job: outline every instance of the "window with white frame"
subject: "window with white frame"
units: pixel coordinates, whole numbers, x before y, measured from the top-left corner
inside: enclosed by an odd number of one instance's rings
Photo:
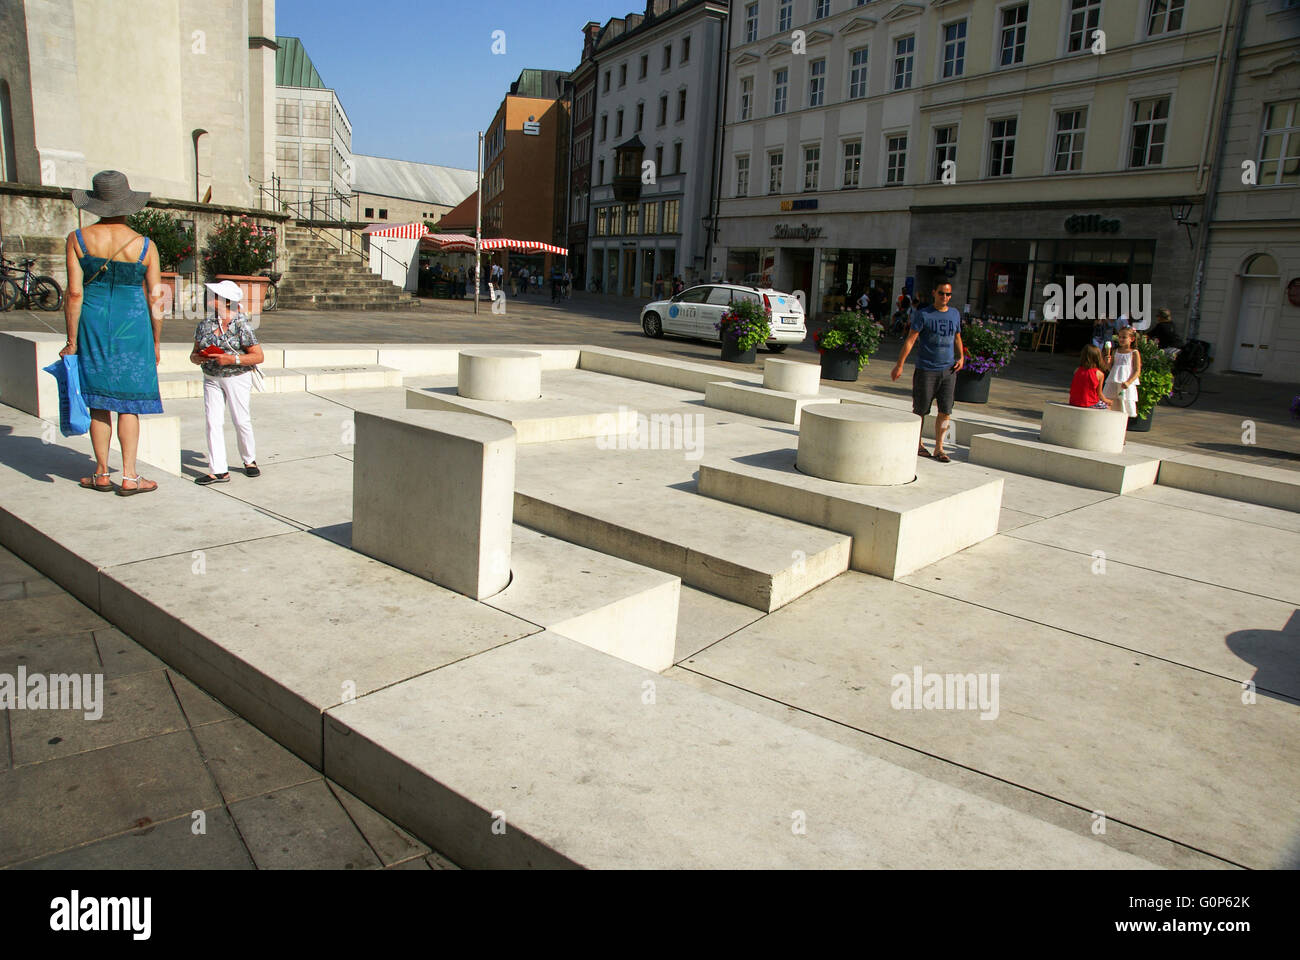
[[[830,0],[816,0],[814,11],[814,20],[824,19],[830,15]]]
[[[896,39],[893,78],[893,90],[907,89],[911,87],[912,81],[915,45],[915,37],[911,35]]]
[[[1011,176],[1013,172],[1017,118],[1012,117],[992,121],[990,125],[989,177]]]
[[[1147,36],[1154,36],[1177,31],[1181,28],[1184,4],[1183,0],[1149,0],[1147,24]]]
[[[663,47],[662,54],[662,65],[661,69],[665,71],[669,70],[671,66],[671,61],[672,45],[669,43]]]
[[[1081,170],[1083,153],[1086,119],[1086,108],[1058,111],[1056,115],[1056,127],[1053,172],[1072,172]]]
[[[598,207],[595,212],[595,236],[603,236],[607,235],[607,217],[608,207]]]
[[[1261,141],[1258,184],[1273,186],[1300,183],[1300,100],[1292,100],[1265,105],[1264,121]]]
[[[778,194],[782,193],[783,171],[783,151],[776,151],[768,154],[769,166],[769,175],[768,194]]]
[[[678,96],[676,121],[680,122],[686,119],[687,91],[683,89],[679,91]]]
[[[780,0],[778,8],[778,19],[777,32],[785,32],[791,30],[792,24],[793,4],[793,0]]]
[[[746,15],[745,20],[745,42],[750,43],[755,42],[758,37],[758,25],[759,3],[751,3],[746,6],[745,11]]]
[[[739,113],[738,121],[746,121],[752,118],[754,83],[754,77],[745,77],[740,79]]]
[[[803,150],[804,158],[804,176],[803,191],[813,191],[819,189],[820,171],[820,145],[805,146]]]
[[[773,114],[785,114],[787,106],[788,82],[788,67],[773,72]]]
[[[959,76],[964,72],[964,62],[967,28],[967,21],[963,20],[955,23],[945,25],[943,29],[944,37],[942,73],[942,78],[949,78]]]
[[[652,201],[644,204],[644,234],[657,234],[659,231],[660,207],[660,202],[656,201]]]
[[[679,200],[674,199],[664,201],[664,233],[674,234],[679,232]]]
[[[1000,39],[1000,65],[1007,66],[1024,62],[1028,14],[1028,3],[1002,9]]]
[[[944,166],[946,162],[956,163],[957,139],[957,125],[947,125],[934,128],[934,166],[932,177],[934,181],[941,181],[944,171]]]
[[[906,134],[889,135],[886,139],[887,164],[886,171],[886,184],[900,184],[905,181],[906,161],[908,138]]]
[[[660,96],[659,103],[658,118],[657,125],[662,127],[666,124],[667,120],[668,98],[666,94]]]
[[[748,197],[750,164],[750,156],[736,157],[735,197]]]
[[[859,99],[867,96],[868,48],[864,48],[852,51],[850,55],[849,90],[848,95],[850,99]]]
[[[1067,53],[1079,52],[1090,47],[1093,32],[1099,29],[1101,0],[1071,0],[1069,19],[1069,32],[1067,38]]]
[[[862,152],[862,145],[860,141],[851,141],[843,143],[843,181],[842,186],[846,188],[854,188],[860,186],[860,175]]]
[[[1167,96],[1133,102],[1130,139],[1129,168],[1137,168],[1161,165],[1166,139],[1170,100]]]
[[[809,95],[808,106],[813,107],[824,105],[824,98],[826,75],[826,59],[820,59],[809,62]]]

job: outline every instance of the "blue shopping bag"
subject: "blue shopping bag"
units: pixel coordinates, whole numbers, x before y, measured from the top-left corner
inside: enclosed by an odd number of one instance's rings
[[[44,368],[45,372],[50,373],[57,380],[60,397],[60,431],[65,436],[75,436],[87,433],[90,423],[90,413],[82,392],[78,357],[73,354],[64,356],[52,364]]]

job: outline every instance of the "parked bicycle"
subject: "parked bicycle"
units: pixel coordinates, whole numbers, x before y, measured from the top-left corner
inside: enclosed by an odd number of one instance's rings
[[[1212,362],[1210,354],[1210,345],[1207,341],[1193,339],[1186,342],[1174,355],[1174,376],[1173,387],[1167,401],[1170,405],[1178,407],[1188,407],[1198,398],[1201,386],[1200,375],[1206,371]]]
[[[26,258],[21,261],[21,269],[11,261],[0,257],[0,310],[6,311],[19,308],[34,308],[49,311],[57,311],[63,305],[63,289],[52,277],[35,275],[30,267],[37,261],[33,258]]]
[[[263,312],[272,311],[276,309],[277,305],[277,286],[278,280],[282,278],[282,273],[272,272],[268,272],[267,275],[270,281],[265,290],[262,305]]]

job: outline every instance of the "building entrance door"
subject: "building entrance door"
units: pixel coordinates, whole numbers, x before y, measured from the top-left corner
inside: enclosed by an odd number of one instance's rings
[[[634,296],[636,292],[636,249],[624,249],[622,253],[622,263],[620,291],[623,296]]]
[[[1270,334],[1271,320],[1277,313],[1276,297],[1278,282],[1276,278],[1243,278],[1241,297],[1233,348],[1232,370],[1249,373],[1262,373],[1267,354],[1262,352],[1268,349],[1267,340]]]

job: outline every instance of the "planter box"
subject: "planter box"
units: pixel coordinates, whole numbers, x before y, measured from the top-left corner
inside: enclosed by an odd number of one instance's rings
[[[736,341],[724,338],[721,349],[721,357],[722,361],[752,364],[756,362],[757,347],[753,347],[746,351],[738,350]]]
[[[820,361],[823,379],[847,382],[854,382],[858,379],[859,367],[858,354],[842,349],[825,350],[821,354]]]
[[[954,395],[956,401],[968,403],[987,403],[992,377],[991,370],[980,373],[970,373],[963,369],[957,373]]]
[[[1155,409],[1154,406],[1145,418],[1135,417],[1130,417],[1128,421],[1127,432],[1149,432]]]

